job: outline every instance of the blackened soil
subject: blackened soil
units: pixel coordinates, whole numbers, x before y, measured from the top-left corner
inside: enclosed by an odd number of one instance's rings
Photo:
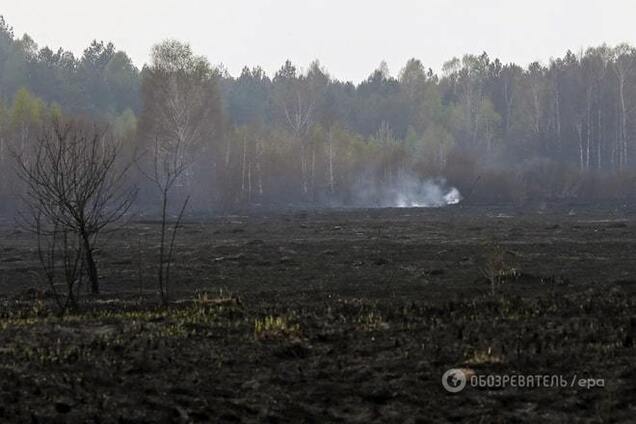
[[[158,306],[154,284],[159,225],[153,221],[134,222],[104,237],[98,256],[103,293],[99,297],[83,296],[80,310],[59,319],[41,280],[33,237],[9,224],[0,227],[0,405],[0,422],[611,422],[630,422],[636,415],[636,220],[636,214],[624,208],[525,211],[485,208],[448,208],[256,213],[187,222],[179,234],[170,290],[172,305]],[[442,388],[442,374],[449,368],[460,368],[475,381],[490,376],[549,375],[552,382],[566,380],[566,387],[468,387],[454,395]]]

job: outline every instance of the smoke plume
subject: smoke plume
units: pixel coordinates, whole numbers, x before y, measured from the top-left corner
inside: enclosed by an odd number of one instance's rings
[[[449,186],[444,178],[424,179],[409,175],[404,175],[394,179],[391,183],[380,186],[361,181],[356,185],[354,197],[356,206],[369,207],[392,207],[407,208],[411,207],[434,208],[457,204],[462,200],[461,194],[457,188]]]

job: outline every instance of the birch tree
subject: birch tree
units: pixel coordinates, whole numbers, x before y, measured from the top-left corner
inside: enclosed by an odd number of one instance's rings
[[[158,273],[157,278],[159,292],[162,302],[168,302],[168,289],[176,235],[190,199],[189,190],[195,177],[193,168],[197,160],[211,150],[210,145],[219,133],[221,112],[216,83],[216,72],[203,57],[194,55],[189,45],[173,40],[169,40],[153,47],[151,65],[144,70],[144,78],[142,83],[143,111],[140,121],[140,144],[144,149],[139,160],[141,171],[155,188],[159,195],[161,220]],[[172,209],[170,203],[173,192],[177,187],[181,198],[176,221],[168,232],[168,213]],[[213,167],[213,163],[206,163],[206,167]]]
[[[618,152],[618,163],[619,169],[625,168],[628,162],[629,156],[629,137],[627,132],[628,124],[625,90],[625,85],[628,73],[630,72],[634,64],[634,50],[630,45],[623,44],[616,47],[614,51],[614,68],[616,75],[618,90],[618,96],[619,120],[617,136]]]
[[[283,121],[290,131],[295,142],[299,149],[299,159],[301,175],[302,193],[307,196],[309,189],[309,172],[306,154],[307,135],[312,123],[314,108],[314,101],[308,88],[307,85],[303,84],[303,79],[298,76],[295,67],[288,60],[277,73],[273,81],[275,86],[275,100],[279,108],[282,115]]]

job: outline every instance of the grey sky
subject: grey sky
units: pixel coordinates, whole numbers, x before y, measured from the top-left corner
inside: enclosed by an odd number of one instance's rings
[[[305,67],[314,59],[319,59],[332,75],[341,79],[358,81],[366,77],[383,60],[387,61],[392,74],[396,74],[409,57],[419,57],[426,66],[438,71],[443,62],[454,56],[485,51],[505,62],[513,61],[524,65],[534,60],[546,62],[552,57],[561,56],[568,48],[575,51],[605,42],[612,45],[622,42],[636,43],[636,1],[630,0],[380,0],[226,0],[222,1],[172,0],[57,0],[1,0],[0,11],[18,35],[27,32],[41,45],[61,46],[79,55],[92,39],[113,41],[119,49],[125,50],[139,66],[147,61],[151,45],[168,37],[190,42],[197,53],[206,55],[213,64],[223,63],[234,76],[245,65],[260,65],[271,75],[289,57],[297,66]]]

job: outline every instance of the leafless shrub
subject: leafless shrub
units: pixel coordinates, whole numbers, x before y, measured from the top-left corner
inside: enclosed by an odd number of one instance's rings
[[[27,187],[26,193],[22,196],[26,211],[21,214],[23,225],[42,238],[49,238],[48,252],[55,251],[58,245],[58,237],[62,237],[64,261],[76,262],[73,258],[80,254],[93,294],[99,293],[99,280],[94,254],[98,236],[104,229],[120,220],[131,207],[136,191],[127,187],[125,177],[129,166],[119,166],[118,160],[120,146],[108,135],[107,131],[96,126],[74,121],[55,119],[44,127],[37,138],[34,152],[29,155],[20,153],[14,154],[17,165],[17,174]],[[53,263],[48,259],[46,268],[50,269]]]
[[[160,143],[158,137],[155,141],[151,160],[152,164],[149,170],[144,169],[143,165],[139,165],[140,172],[157,188],[161,198],[161,220],[158,273],[157,279],[160,298],[164,304],[168,302],[168,290],[170,278],[171,264],[173,259],[176,236],[181,223],[190,198],[189,195],[184,199],[177,218],[172,227],[170,234],[168,236],[168,209],[170,192],[183,176],[194,161],[194,157],[179,137],[172,143]],[[169,244],[166,238],[170,237]]]
[[[486,254],[480,269],[483,276],[487,279],[490,284],[491,295],[495,295],[500,286],[507,280],[514,278],[518,275],[518,269],[509,263],[508,254],[504,248],[499,245],[488,247],[486,249]]]
[[[37,215],[32,216],[32,229],[37,238],[37,246],[38,258],[44,273],[44,276],[60,314],[63,315],[69,308],[73,309],[77,308],[77,295],[75,291],[81,287],[83,269],[82,252],[82,244],[80,240],[66,229],[62,229],[56,224],[43,222],[43,217],[39,212],[31,210]],[[60,293],[58,289],[59,276],[61,267],[61,276],[65,290],[64,294]]]

